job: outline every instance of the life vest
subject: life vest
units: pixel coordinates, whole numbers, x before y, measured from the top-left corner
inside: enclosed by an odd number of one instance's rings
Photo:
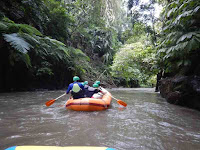
[[[73,86],[72,91],[76,93],[78,93],[81,89],[77,83],[73,84]]]
[[[100,89],[101,93],[106,94],[108,91],[105,89],[101,87],[99,87],[99,91]]]
[[[84,88],[84,89],[88,89],[89,87],[89,85],[85,85]]]
[[[93,94],[92,98],[99,99],[101,99],[103,96],[104,95],[100,92]]]

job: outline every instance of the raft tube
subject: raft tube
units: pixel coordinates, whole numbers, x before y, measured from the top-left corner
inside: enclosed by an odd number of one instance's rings
[[[66,109],[68,109],[76,111],[99,111],[104,110],[109,108],[112,98],[110,93],[108,91],[107,93],[103,95],[102,99],[87,98],[73,99],[69,99],[66,103]]]
[[[65,147],[49,146],[15,146],[11,147],[4,150],[114,150],[116,149],[105,147],[101,147],[85,146],[73,146]]]

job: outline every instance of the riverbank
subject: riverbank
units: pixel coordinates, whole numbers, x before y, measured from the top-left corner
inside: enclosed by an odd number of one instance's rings
[[[183,106],[195,109],[200,110],[200,77],[198,76],[176,76],[174,77],[169,78],[165,78],[160,81],[160,85],[159,89],[160,89],[161,96],[165,98],[167,101],[168,102],[172,104]]]

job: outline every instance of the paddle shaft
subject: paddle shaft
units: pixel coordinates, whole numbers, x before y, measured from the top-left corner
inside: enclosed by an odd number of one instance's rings
[[[65,93],[63,94],[55,99],[55,100],[59,99],[59,98],[64,96],[65,95],[67,94]]]
[[[111,97],[115,99],[115,100],[119,100],[117,99],[111,95]]]
[[[102,90],[104,89],[105,91],[105,89],[100,86],[99,85],[99,89]],[[116,100],[119,100],[117,99],[110,94],[109,95]],[[108,90],[106,90],[106,91],[107,91]]]
[[[100,79],[100,78],[104,73],[106,71],[105,69],[103,73],[101,73],[101,74],[96,80],[96,81]]]
[[[126,107],[127,105],[124,101],[117,99],[110,94],[109,94],[112,98],[116,100],[118,104],[122,105],[122,106]],[[105,89],[100,86],[99,89],[102,90],[104,89],[106,92],[107,90],[106,91]]]
[[[62,97],[66,94],[65,93],[61,95],[55,99],[50,100],[45,103],[47,107],[51,106],[55,101],[61,97]]]

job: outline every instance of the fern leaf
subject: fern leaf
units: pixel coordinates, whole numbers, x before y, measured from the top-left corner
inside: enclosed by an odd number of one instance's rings
[[[6,31],[8,29],[7,25],[2,22],[0,22],[0,31],[1,33]]]
[[[12,34],[3,34],[5,41],[9,42],[11,46],[22,53],[27,53],[28,50],[31,50],[29,49],[33,47],[22,38],[17,35],[19,34],[14,33]]]
[[[22,59],[26,65],[28,69],[30,66],[31,68],[31,61],[29,55],[27,53],[23,55],[25,56],[22,57]]]
[[[65,44],[57,40],[49,38],[50,37],[46,37],[44,38],[50,41],[57,46],[60,45],[65,46]]]
[[[200,6],[197,6],[194,10],[193,12],[196,13],[199,11],[200,7]]]
[[[35,28],[29,25],[25,24],[18,24],[21,29],[24,33],[28,33],[28,34],[42,36],[41,32],[39,31]]]
[[[190,32],[186,34],[185,34],[180,37],[176,43],[177,44],[185,40],[186,39],[188,39],[193,38],[191,37],[197,34],[194,32]]]
[[[68,58],[70,57],[69,51],[66,47],[60,46],[59,45],[58,50],[61,50],[65,53]]]
[[[40,37],[35,35],[30,35],[26,33],[20,33],[20,37],[21,37],[26,40],[29,44],[33,45],[33,46],[38,44],[39,46],[40,42],[39,39],[40,41]]]

